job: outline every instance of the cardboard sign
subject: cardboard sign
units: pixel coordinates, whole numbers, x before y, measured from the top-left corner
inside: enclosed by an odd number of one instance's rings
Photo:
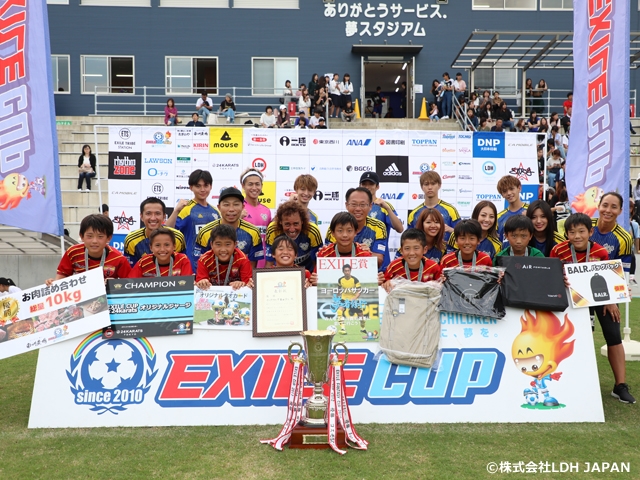
[[[575,308],[581,308],[620,303],[630,303],[631,297],[625,277],[621,260],[606,261],[570,264],[565,264],[564,269],[570,285],[569,289],[572,303]]]

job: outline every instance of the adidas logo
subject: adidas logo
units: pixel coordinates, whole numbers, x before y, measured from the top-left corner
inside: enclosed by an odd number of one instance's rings
[[[394,162],[388,167],[387,168],[383,173],[384,176],[402,176],[402,174]]]

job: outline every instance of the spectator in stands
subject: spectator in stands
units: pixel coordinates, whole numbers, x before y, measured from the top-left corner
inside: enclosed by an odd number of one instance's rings
[[[501,101],[499,109],[495,113],[496,120],[501,118],[504,129],[513,130],[513,118],[511,110],[507,108],[507,104],[503,101]]]
[[[537,146],[537,158],[538,164],[539,180],[539,184],[543,184],[544,182],[544,173],[546,166],[546,162],[545,160],[543,146]]]
[[[305,91],[298,101],[298,108],[299,112],[305,112],[306,115],[309,115],[310,110],[312,102],[310,97],[307,91]]]
[[[525,103],[527,107],[529,107],[532,105],[533,89],[532,79],[531,78],[527,78],[525,84],[525,91],[526,99]],[[526,108],[526,113],[531,113],[531,108]]]
[[[433,102],[438,103],[440,103],[441,99],[442,88],[440,84],[440,80],[434,79],[432,83],[432,88],[431,86],[430,92],[433,96]]]
[[[559,116],[557,112],[552,112],[550,117],[549,120],[549,124],[550,128],[554,128],[552,127],[556,126],[560,127],[560,121]]]
[[[108,218],[110,218],[109,211],[109,207],[107,204],[103,204],[100,210],[100,212]]]
[[[308,127],[312,129],[316,129],[319,124],[319,119],[320,119],[323,112],[323,110],[319,108],[315,108],[314,114],[309,120]]]
[[[438,122],[439,120],[439,115],[438,106],[436,102],[434,102],[430,104],[429,118],[431,121]]]
[[[527,127],[528,125],[529,132],[538,132],[540,125],[540,119],[537,114],[537,111],[534,109],[532,109],[530,117],[527,122]]]
[[[207,92],[203,91],[201,94],[201,98],[199,98],[196,104],[197,113],[202,117],[204,124],[207,124],[209,115],[213,109],[213,102],[208,96]]]
[[[291,86],[291,82],[290,80],[286,80],[285,82],[285,86],[283,92],[283,94],[285,97],[290,96],[288,97],[293,96],[293,94]]]
[[[298,89],[295,94],[296,97],[302,97],[304,94],[306,90],[306,85],[303,83],[301,83]]]
[[[555,187],[558,174],[562,166],[562,159],[559,150],[554,149],[552,153],[547,162],[547,184],[551,187]]]
[[[347,122],[351,122],[355,120],[356,118],[356,113],[353,108],[351,100],[347,100],[341,113],[341,117],[343,121]]]
[[[309,119],[306,112],[304,110],[300,110],[298,114],[298,118],[296,118],[294,125],[294,126],[298,126],[301,120],[304,119],[305,121],[305,127],[309,126],[308,125],[308,121]]]
[[[367,99],[367,102],[365,108],[365,117],[374,118],[374,107],[371,99]]]
[[[199,120],[199,114],[195,111],[192,115],[192,120],[185,125],[188,127],[205,127],[205,124]]]
[[[454,89],[454,93],[459,103],[463,103],[467,88],[466,83],[462,78],[462,73],[456,73],[456,78],[453,83]]]
[[[544,111],[544,102],[543,97],[548,89],[547,85],[544,79],[541,79],[535,88],[532,94],[534,98],[533,100],[534,110],[541,115]]]
[[[325,111],[327,100],[328,102],[328,97],[327,88],[323,86],[317,89],[315,98],[312,106],[316,109],[319,108],[321,111]]]
[[[515,132],[521,132],[519,133],[525,132],[527,131],[527,127],[524,119],[520,118],[517,122],[514,127]]]
[[[568,110],[572,108],[572,104],[573,92],[569,92],[567,95],[567,101],[566,99],[563,103],[563,107],[564,115],[567,115]]]
[[[339,76],[336,72],[333,76],[333,80],[330,81],[329,86],[329,92],[331,103],[330,112],[329,114],[330,118],[338,118],[342,104],[341,103],[341,92],[340,85]]]
[[[18,288],[12,279],[2,277],[0,280],[0,297],[7,295],[18,294],[22,289]]]
[[[503,120],[499,118],[497,120],[496,118],[495,124],[491,129],[490,131],[495,132],[502,132],[504,131],[504,127]]]
[[[307,129],[307,118],[305,117],[299,117],[296,121],[295,127],[293,128],[298,129]]]
[[[493,110],[492,105],[489,101],[484,103],[484,108],[481,110],[480,117],[485,119],[486,122],[489,129],[494,125],[495,121],[495,116]]]
[[[79,176],[78,181],[78,191],[82,191],[83,181],[86,181],[87,189],[89,192],[91,189],[91,178],[96,177],[96,156],[93,154],[89,145],[83,145],[83,153],[79,156],[78,161]]]
[[[236,107],[234,102],[230,93],[226,93],[224,100],[220,104],[219,114],[225,116],[227,123],[234,123]]]
[[[308,85],[308,92],[310,97],[313,98],[315,97],[317,89],[319,88],[318,83],[319,79],[318,78],[318,74],[314,73],[311,80]]]
[[[353,84],[350,80],[350,76],[347,72],[343,77],[343,81],[339,85],[341,95],[340,100],[340,107],[343,108],[347,105],[347,102],[353,103],[352,94],[354,90]]]
[[[385,99],[382,95],[381,87],[377,85],[375,93],[372,94],[371,99],[373,103],[373,110],[372,114],[373,118],[382,118],[382,110]]]
[[[549,125],[547,119],[543,117],[540,118],[540,123],[539,127],[538,132],[548,134],[549,132]]]
[[[287,109],[286,105],[280,105],[278,114],[276,119],[276,123],[278,128],[291,128],[290,116]]]
[[[498,91],[494,91],[492,99],[492,103],[494,111],[495,112],[497,112],[500,108],[503,101],[500,96]]]
[[[473,109],[470,105],[467,111],[467,130],[469,130],[473,131],[478,130],[479,125],[478,121],[478,117],[475,114],[474,107]]]
[[[270,105],[265,108],[265,113],[262,114],[260,118],[260,125],[264,128],[276,128],[276,119],[273,113],[273,109]]]
[[[484,90],[483,93],[482,97],[479,101],[479,111],[483,113],[486,109],[486,104],[493,105],[492,99],[491,98],[490,93],[488,90]]]
[[[480,103],[480,101],[476,93],[477,92],[472,92],[470,96],[469,103],[469,107],[474,109],[474,113],[478,110]]]
[[[175,125],[181,123],[178,118],[178,111],[175,105],[173,98],[169,98],[166,105],[164,109],[165,115],[164,122],[166,126]]]
[[[571,121],[572,107],[568,107],[566,115],[561,119],[561,125],[566,133],[570,129]]]
[[[323,117],[319,117],[318,122],[318,126],[317,124],[316,129],[327,129],[327,127],[325,123],[325,118]]]
[[[442,112],[443,116],[441,118],[444,120],[449,119],[452,114],[452,106],[453,86],[453,82],[450,77],[448,72],[443,72],[443,84],[442,88],[443,92],[442,99]]]
[[[485,117],[480,117],[479,124],[479,131],[490,131],[491,127],[491,126],[488,122],[487,118]]]
[[[562,143],[562,134],[561,136],[559,132],[559,128],[556,124],[556,126],[551,127],[551,131],[550,138],[554,139],[555,148],[559,150],[562,158],[566,158],[566,154]]]
[[[562,143],[565,154],[565,158],[568,152],[569,144],[569,130],[567,129],[566,128],[565,133],[562,137]]]

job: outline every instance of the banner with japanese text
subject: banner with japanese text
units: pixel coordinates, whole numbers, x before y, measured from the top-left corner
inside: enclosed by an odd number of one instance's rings
[[[337,333],[336,338],[340,341],[358,342],[369,341],[378,341],[380,329],[380,319],[378,285],[378,266],[376,257],[340,257],[336,258],[318,258],[316,270],[318,277],[317,302],[318,328],[330,330]]]
[[[252,314],[252,290],[246,287],[236,290],[228,286],[212,286],[207,290],[195,289],[195,303],[194,328],[209,329],[252,330],[251,320]]]
[[[627,285],[621,259],[596,262],[591,262],[579,264],[564,264],[564,270],[569,283],[569,290],[573,307],[578,308],[592,307],[596,306],[631,302],[631,292]]]
[[[63,231],[57,138],[51,69],[51,60],[46,0],[0,0],[0,60],[0,167],[0,224],[62,236]]]
[[[53,282],[51,286],[43,285],[0,297],[0,359],[37,349],[92,332],[109,324],[109,316],[103,276],[100,268]]]
[[[629,199],[630,142],[629,73],[630,43],[630,31],[629,0],[574,0],[574,36],[573,43],[574,77],[573,104],[571,116],[571,146],[568,153],[566,172],[568,193],[573,211],[596,217],[598,204],[603,194],[610,191],[617,192],[625,199]],[[628,229],[629,215],[623,214],[617,220]]]

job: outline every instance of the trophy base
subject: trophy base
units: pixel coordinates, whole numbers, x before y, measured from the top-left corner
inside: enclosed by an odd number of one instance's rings
[[[306,425],[301,422],[293,428],[289,444],[289,448],[294,449],[322,449],[331,448],[328,443],[327,425],[321,426],[312,426]],[[337,434],[336,443],[339,448],[343,449],[347,448],[344,431],[338,423],[336,432]]]

